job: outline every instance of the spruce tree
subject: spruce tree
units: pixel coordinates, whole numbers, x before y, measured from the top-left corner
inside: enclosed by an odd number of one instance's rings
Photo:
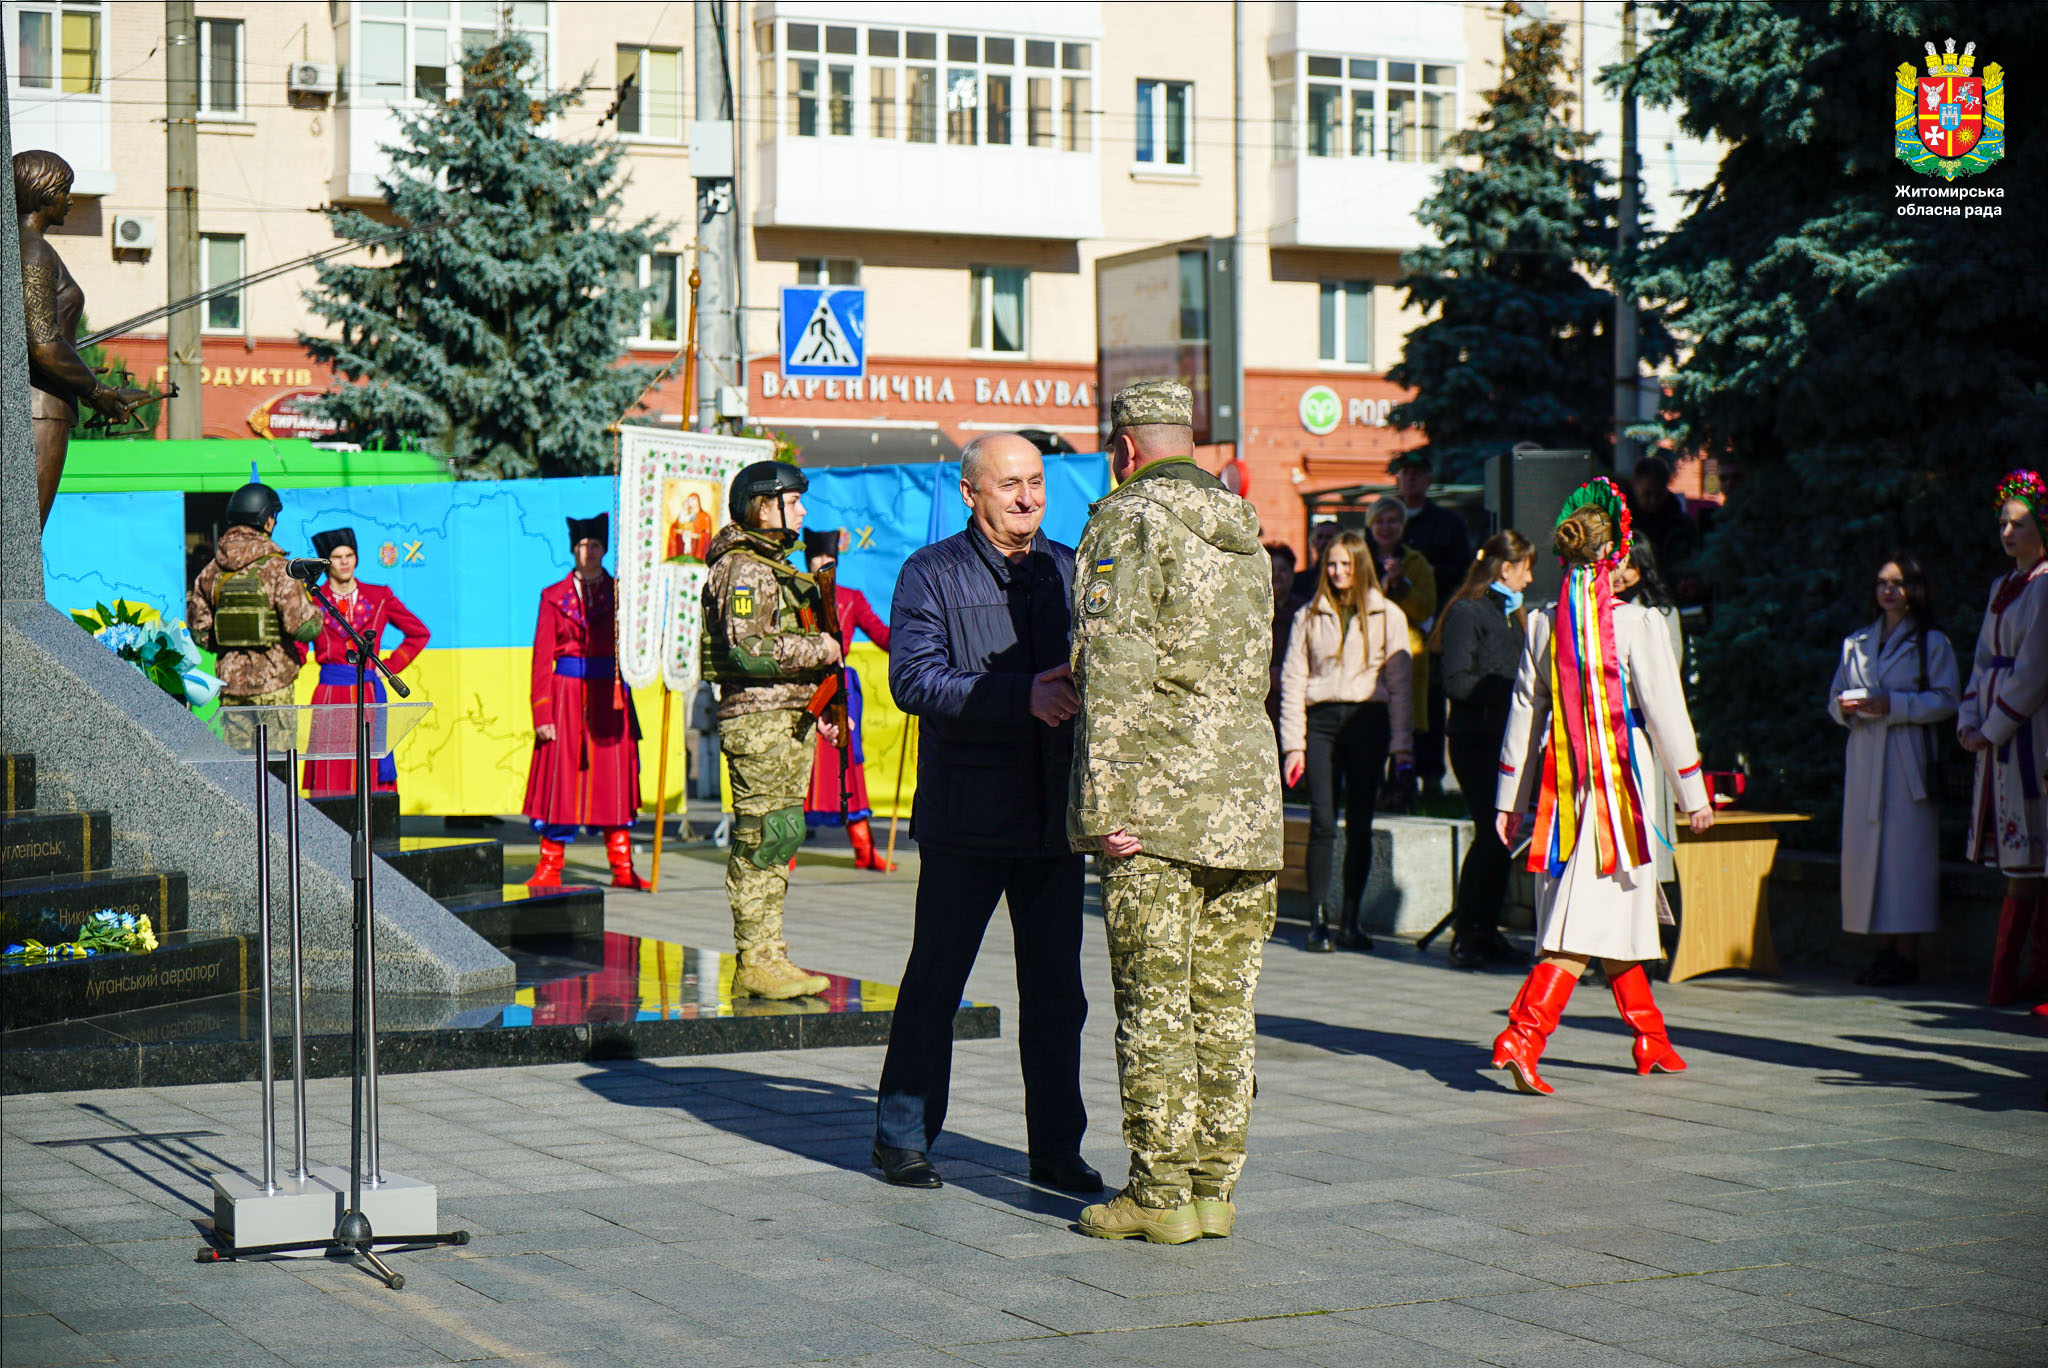
[[[1435,469],[1447,480],[1477,478],[1487,458],[1525,440],[1556,448],[1588,448],[1603,459],[1611,450],[1612,295],[1590,277],[1605,267],[1614,236],[1613,200],[1601,192],[1612,178],[1583,154],[1593,137],[1573,128],[1564,25],[1525,18],[1509,0],[1502,77],[1475,124],[1447,139],[1447,151],[1475,165],[1447,165],[1417,215],[1439,244],[1404,255],[1406,301],[1430,316],[1407,336],[1402,359],[1388,378],[1417,392],[1389,415],[1396,426],[1422,428]],[[1642,330],[1644,355],[1653,362],[1662,354],[1663,334],[1651,321]]]
[[[546,127],[582,98],[588,84],[553,92],[531,88],[532,47],[516,33],[464,59],[460,96],[415,114],[400,112],[403,140],[390,148],[392,170],[381,182],[389,214],[405,225],[435,225],[400,241],[390,264],[322,264],[308,302],[337,329],[332,338],[301,334],[300,343],[349,381],[320,402],[359,439],[390,446],[414,445],[445,456],[460,476],[486,478],[587,474],[610,469],[614,442],[605,430],[645,388],[654,368],[619,364],[650,295],[637,284],[639,258],[658,247],[665,225],[621,222],[619,169],[624,149],[613,139],[565,140]],[[359,240],[390,232],[388,226],[350,208],[329,210],[337,236]]]
[[[1710,626],[1696,641],[1694,712],[1713,764],[1746,766],[1760,803],[1818,814],[1796,838],[1830,845],[1840,809],[1843,737],[1823,711],[1842,636],[1875,618],[1871,588],[1879,563],[1896,549],[1917,553],[1933,579],[1936,602],[1966,676],[1990,581],[2008,568],[1993,531],[1995,484],[2006,469],[2048,463],[2041,436],[2048,423],[2048,275],[2039,268],[2040,186],[2048,183],[2048,137],[2022,127],[1990,170],[1952,183],[1918,174],[1894,157],[1892,83],[1902,62],[1923,73],[1924,43],[1976,42],[1979,74],[1992,62],[2011,73],[2048,71],[2048,32],[2034,3],[1994,0],[1969,6],[1897,0],[1831,4],[1688,3],[1659,6],[1663,27],[1635,64],[1642,97],[1682,107],[1686,131],[1726,141],[1727,158],[1678,229],[1646,251],[1638,283],[1646,298],[1663,298],[1689,349],[1672,378],[1663,430],[1684,450],[1721,458],[1735,479],[1707,540],[1703,565],[1714,591]],[[1927,199],[1900,192],[1954,184],[1989,196]],[[1945,722],[1932,735],[1951,754],[1948,770],[1968,772]],[[1928,204],[1956,209],[1956,216],[1901,213]],[[1961,215],[1967,208],[2002,210],[1996,217]]]

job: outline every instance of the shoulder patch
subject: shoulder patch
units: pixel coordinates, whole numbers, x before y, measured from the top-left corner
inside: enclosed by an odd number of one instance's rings
[[[1094,570],[1098,573],[1108,572],[1114,568],[1116,561],[1114,557],[1098,558],[1094,563]]]
[[[1096,578],[1089,583],[1084,596],[1083,605],[1086,612],[1096,614],[1104,612],[1109,605],[1112,589],[1111,580],[1104,578]]]
[[[752,586],[743,584],[735,588],[732,597],[732,612],[735,617],[747,618],[752,616],[755,610],[755,600]]]

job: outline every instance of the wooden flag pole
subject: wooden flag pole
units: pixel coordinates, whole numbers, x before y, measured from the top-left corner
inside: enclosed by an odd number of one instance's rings
[[[898,828],[901,817],[901,803],[906,761],[917,739],[917,717],[913,715],[907,717],[902,741],[899,747],[899,761],[892,804],[892,813],[884,866],[892,866],[896,848]]]
[[[653,850],[648,892],[658,892],[663,849],[665,844],[666,780],[669,759],[672,693],[667,683],[666,661],[663,662],[661,686],[661,721],[658,758]],[[698,346],[698,294],[701,278],[694,261],[688,278],[689,302],[681,411],[687,424],[695,410],[696,361]]]

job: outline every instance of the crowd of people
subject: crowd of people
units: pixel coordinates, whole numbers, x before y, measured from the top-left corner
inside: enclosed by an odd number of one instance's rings
[[[1094,506],[1078,549],[1047,538],[1044,468],[1037,446],[1015,433],[978,436],[961,454],[967,527],[907,559],[885,624],[856,596],[835,599],[840,635],[827,630],[818,580],[788,562],[800,541],[815,571],[839,552],[836,532],[804,539],[806,476],[786,462],[756,462],[731,480],[728,522],[706,546],[700,663],[718,691],[717,720],[734,813],[725,882],[738,958],[733,991],[774,1000],[818,994],[827,981],[789,959],[782,909],[807,813],[840,806],[820,775],[821,749],[841,742],[827,708],[856,625],[888,653],[891,694],[924,727],[912,827],[921,854],[913,934],[878,1090],[872,1162],[890,1184],[941,1187],[930,1153],[946,1121],[953,1015],[998,901],[1008,906],[1016,947],[1030,1176],[1067,1192],[1100,1192],[1103,1178],[1082,1158],[1081,1035],[1088,1008],[1080,966],[1085,858],[1096,860],[1109,954],[1128,1175],[1117,1194],[1082,1211],[1084,1234],[1172,1243],[1230,1235],[1253,1095],[1254,999],[1283,863],[1282,785],[1306,784],[1311,951],[1372,948],[1362,920],[1373,811],[1383,783],[1439,785],[1446,757],[1476,828],[1458,885],[1452,963],[1529,966],[1491,1056],[1523,1093],[1550,1094],[1539,1060],[1582,973],[1600,960],[1640,1074],[1684,1070],[1649,986],[1677,822],[1703,833],[1716,820],[1684,696],[1678,616],[1629,498],[1602,477],[1567,499],[1549,543],[1567,571],[1556,603],[1525,605],[1538,546],[1509,528],[1471,554],[1458,518],[1429,500],[1429,465],[1411,456],[1360,532],[1318,524],[1308,568],[1261,542],[1257,512],[1196,455],[1188,388],[1152,380],[1110,400],[1112,492]],[[1904,982],[1935,910],[1932,728],[1955,715],[1961,744],[1977,755],[1968,854],[2007,873],[1992,1000],[2048,990],[2048,802],[2040,789],[2048,694],[2041,478],[2019,471],[1999,488],[2000,539],[2016,567],[1995,584],[1965,690],[1912,556],[1891,556],[1878,571],[1875,621],[1846,640],[1828,706],[1851,735],[1843,871],[1845,925],[1885,939],[1870,982]],[[569,521],[573,571],[543,592],[531,683],[535,741],[526,808],[542,839],[537,885],[560,879],[563,845],[585,830],[606,833],[618,886],[641,888],[624,838],[638,803],[637,724],[619,670],[603,515]],[[355,687],[273,541],[277,494],[253,484],[230,500],[230,527],[188,604],[194,635],[220,652],[231,703],[289,702],[300,644],[321,640],[322,690]],[[321,532],[329,597],[365,628],[401,630],[400,666],[428,635],[388,590],[355,582],[352,533]],[[1505,886],[1525,825],[1536,904],[1535,963],[1498,930]],[[2032,976],[2017,976],[2029,930],[2038,942]],[[1340,811],[1348,837],[1341,875],[1333,866]],[[866,817],[865,790],[849,787],[848,811]]]

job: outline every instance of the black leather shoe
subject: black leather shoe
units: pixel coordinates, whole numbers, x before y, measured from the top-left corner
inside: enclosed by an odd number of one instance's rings
[[[1372,937],[1355,923],[1339,928],[1334,935],[1334,941],[1339,948],[1369,953],[1374,949]]]
[[[1532,962],[1530,954],[1522,950],[1496,930],[1481,949],[1484,959],[1490,963],[1518,967],[1526,967]]]
[[[1331,953],[1334,949],[1329,928],[1321,919],[1313,919],[1307,932],[1304,948],[1312,953]]]
[[[1102,1177],[1078,1153],[1040,1158],[1035,1157],[1030,1161],[1029,1174],[1031,1181],[1072,1193],[1096,1193],[1103,1189]]]
[[[897,1186],[927,1189],[935,1189],[944,1186],[940,1175],[932,1166],[923,1152],[908,1149],[886,1146],[877,1141],[872,1147],[871,1158],[885,1182]]]
[[[1487,962],[1488,957],[1482,950],[1474,946],[1463,938],[1454,935],[1448,954],[1448,962],[1451,967],[1462,970],[1475,970],[1483,967]]]

